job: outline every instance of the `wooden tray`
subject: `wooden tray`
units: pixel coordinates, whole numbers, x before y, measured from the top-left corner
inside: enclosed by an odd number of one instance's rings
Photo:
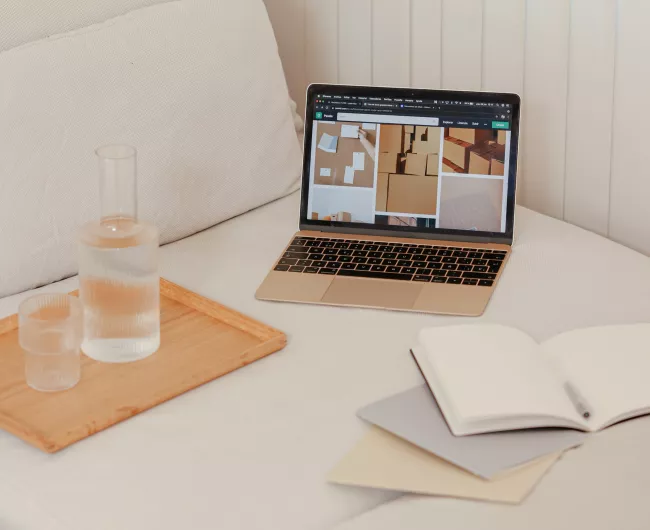
[[[82,355],[82,374],[80,384],[69,390],[56,393],[44,393],[33,390],[25,384],[23,353],[18,343],[17,314],[0,320],[0,427],[42,450],[52,453],[181,394],[283,348],[286,344],[286,336],[281,332],[251,319],[237,312],[161,278],[161,347],[153,356],[140,361],[123,364],[100,363]]]

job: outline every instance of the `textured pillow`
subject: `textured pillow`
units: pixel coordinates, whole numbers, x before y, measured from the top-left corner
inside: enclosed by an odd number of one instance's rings
[[[141,7],[164,2],[169,0],[112,0],[108,1],[96,0],[5,0],[0,3],[0,52],[21,44],[93,24],[128,12]]]
[[[139,216],[158,225],[163,244],[201,230],[295,190],[300,170],[300,153],[290,103],[274,36],[262,0],[185,0],[146,7],[103,23],[0,52],[0,297],[76,273],[76,235],[81,224],[98,216],[98,181],[94,149],[103,143],[129,143],[139,150]]]

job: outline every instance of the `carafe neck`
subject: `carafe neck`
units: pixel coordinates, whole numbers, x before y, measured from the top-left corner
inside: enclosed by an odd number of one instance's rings
[[[137,184],[136,149],[126,145],[108,145],[98,148],[96,152],[99,166],[100,188],[100,223],[114,230],[120,229],[124,223],[132,223],[137,222]]]

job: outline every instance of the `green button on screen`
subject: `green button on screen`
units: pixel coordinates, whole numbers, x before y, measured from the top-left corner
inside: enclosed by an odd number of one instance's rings
[[[318,119],[322,119],[323,115],[323,113],[321,112],[316,112],[315,114],[315,118]]]
[[[508,122],[496,121],[492,121],[492,128],[495,129],[508,129],[509,124]]]

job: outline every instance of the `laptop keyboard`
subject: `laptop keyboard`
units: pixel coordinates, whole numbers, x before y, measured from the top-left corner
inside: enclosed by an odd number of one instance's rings
[[[497,250],[418,244],[391,243],[328,238],[296,237],[273,269],[277,271],[306,274],[320,274],[408,281],[458,284],[482,286],[492,286],[506,256],[506,251]]]

